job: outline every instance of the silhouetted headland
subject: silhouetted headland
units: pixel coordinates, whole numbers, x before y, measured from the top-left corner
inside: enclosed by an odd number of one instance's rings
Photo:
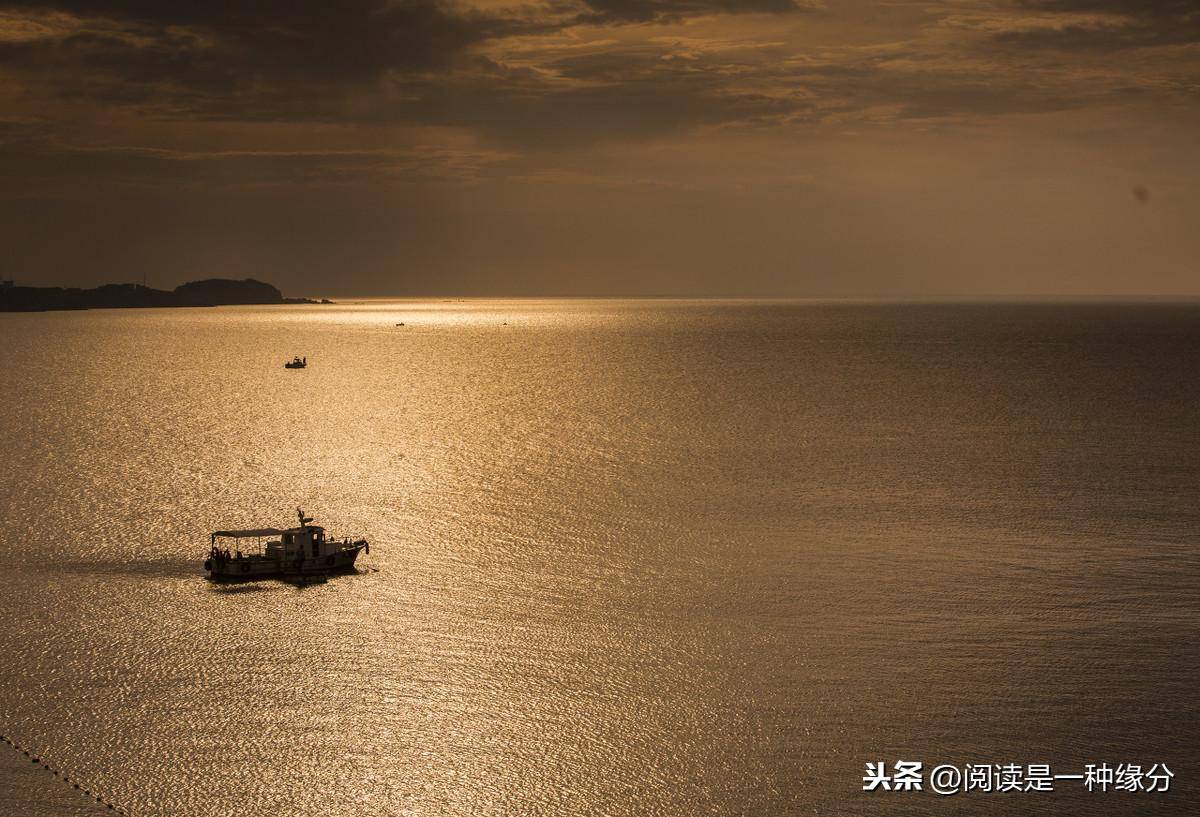
[[[137,284],[108,284],[93,289],[15,286],[7,283],[0,287],[0,311],[36,311],[111,308],[195,307],[226,305],[310,303],[333,303],[327,300],[318,301],[304,298],[284,298],[280,290],[273,285],[255,280],[207,279],[183,284],[170,291],[154,289]]]

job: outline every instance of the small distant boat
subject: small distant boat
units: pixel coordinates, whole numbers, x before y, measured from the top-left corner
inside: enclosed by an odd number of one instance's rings
[[[293,358],[293,360],[289,362],[285,362],[284,367],[288,369],[305,369],[307,364],[306,357],[302,358],[297,356]]]
[[[313,520],[297,508],[299,526],[286,529],[270,528],[214,531],[210,536],[210,554],[204,565],[210,579],[218,581],[249,581],[274,578],[299,580],[306,583],[324,581],[328,574],[351,571],[360,552],[369,553],[369,544],[365,538],[337,537],[329,536],[323,527],[312,524]],[[242,551],[240,541],[255,539],[256,552]],[[237,542],[232,551],[217,540],[231,539]]]

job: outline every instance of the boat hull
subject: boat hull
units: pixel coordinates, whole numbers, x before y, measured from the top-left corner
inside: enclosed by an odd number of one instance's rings
[[[303,578],[351,571],[360,552],[366,548],[365,542],[327,555],[300,559],[253,555],[223,560],[210,559],[204,564],[211,580],[222,582],[252,581],[276,578]]]

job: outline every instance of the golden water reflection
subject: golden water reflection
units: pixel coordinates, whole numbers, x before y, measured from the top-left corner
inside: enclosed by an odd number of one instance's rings
[[[931,800],[882,803],[857,796],[863,760],[909,752],[936,759],[1179,761],[1194,703],[1195,519],[1197,382],[1168,375],[1195,364],[1197,316],[1183,307],[993,307],[661,302],[478,301],[3,316],[0,367],[8,398],[0,435],[8,466],[0,476],[0,550],[12,580],[0,603],[4,727],[139,815],[577,815],[926,813]],[[288,523],[297,504],[332,530],[367,534],[374,545],[361,573],[313,587],[214,588],[199,578],[209,530]],[[995,813],[1053,813],[1073,799],[1001,803]],[[291,354],[308,355],[308,370],[284,371]]]

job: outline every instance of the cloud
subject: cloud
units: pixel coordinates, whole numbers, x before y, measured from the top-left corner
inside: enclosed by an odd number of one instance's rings
[[[808,8],[795,0],[559,0],[508,7],[476,7],[433,0],[348,0],[342,3],[220,0],[203,3],[164,2],[160,0],[0,0],[0,68],[29,99],[119,106],[149,117],[247,121],[408,121],[451,122],[475,119],[457,107],[464,102],[489,108],[488,100],[508,100],[520,110],[531,106],[515,92],[544,94],[556,104],[573,102],[555,88],[538,86],[558,67],[500,63],[482,53],[487,44],[552,37],[579,29],[669,22],[714,15],[787,14]],[[613,110],[609,104],[580,98],[581,107]],[[649,120],[673,120],[670,115],[648,110]],[[666,108],[694,107],[691,102],[664,103]]]
[[[1134,95],[1192,94],[1184,75],[1195,60],[1142,59],[1136,66],[1029,58],[1030,50],[1097,49],[1101,41],[1150,43],[1182,38],[1195,14],[1182,2],[1137,3],[1132,0],[1020,0],[972,5],[933,3],[867,41],[858,32],[856,20],[794,0],[566,0],[480,6],[423,0],[350,0],[344,3],[218,0],[202,4],[138,0],[0,0],[0,74],[12,81],[0,97],[12,110],[75,122],[121,110],[138,120],[292,125],[435,126],[458,129],[510,152],[574,149],[594,143],[647,140],[695,130],[881,127],[898,122],[928,123],[1070,109]],[[820,25],[825,37],[813,41],[805,29]]]
[[[1111,51],[1183,44],[1200,43],[1200,7],[1192,0],[1018,0],[1018,9],[1039,14],[1033,25],[1017,16],[1011,29],[995,32],[996,42],[1024,47],[1066,51]]]
[[[816,6],[794,0],[583,0],[588,12],[577,18],[574,22],[601,24],[617,22],[660,22],[678,20],[686,17],[719,14],[744,14],[751,13],[784,14],[813,10]]]
[[[493,38],[543,30],[554,22],[523,14],[499,15],[422,0],[389,3],[352,0],[335,4],[301,1],[175,3],[128,0],[40,0],[34,3],[0,2],[0,70],[15,76],[39,96],[69,100],[89,100],[136,107],[148,114],[253,119],[345,116],[348,112],[336,100],[367,91],[390,72],[418,73],[448,70],[472,47]]]
[[[255,0],[215,0],[199,3],[147,0],[12,0],[0,3],[0,43],[24,43],[26,49],[8,49],[6,62],[50,56],[112,71],[123,68],[134,82],[155,76],[182,84],[227,86],[238,76],[248,83],[311,80],[326,84],[370,81],[389,71],[443,70],[465,52],[485,42],[520,35],[552,32],[576,25],[676,20],[699,15],[767,12],[781,14],[805,8],[792,0],[587,0],[487,10],[432,0],[347,0],[333,4],[319,0]]]
[[[26,196],[31,182],[38,192],[96,183],[147,188],[206,190],[345,185],[428,182],[470,182],[482,177],[489,167],[511,160],[512,156],[499,151],[424,144],[400,149],[257,151],[190,151],[132,146],[82,147],[47,139],[42,127],[0,122],[0,178],[21,178],[26,184],[9,188],[10,195]]]

